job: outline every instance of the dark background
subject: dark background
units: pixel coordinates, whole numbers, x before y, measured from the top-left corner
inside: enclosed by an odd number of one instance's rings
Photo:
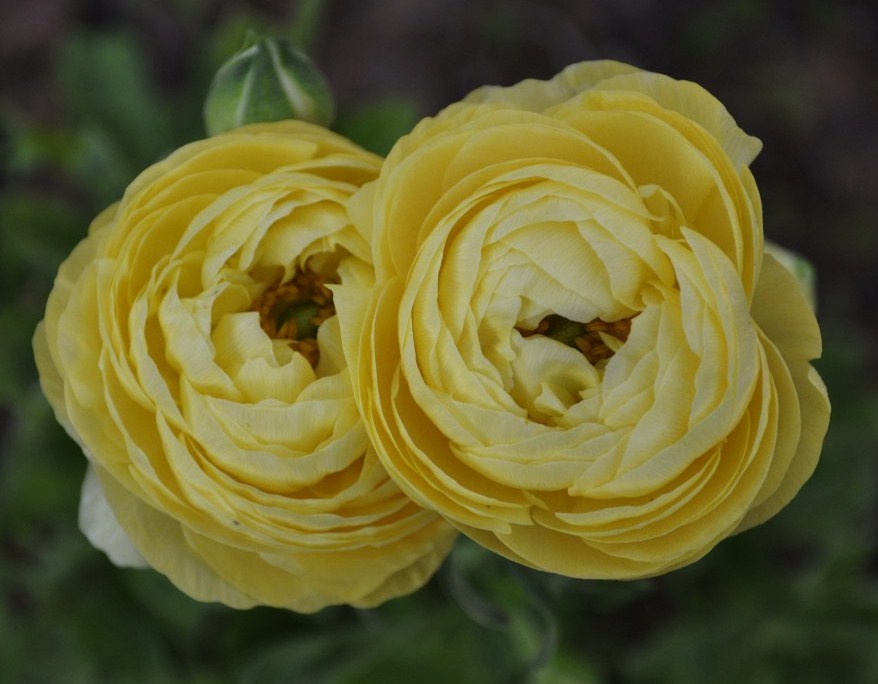
[[[878,10],[873,2],[788,1],[504,0],[166,1],[4,0],[0,5],[0,484],[0,673],[10,681],[123,682],[180,681],[427,682],[878,682],[878,384],[876,376],[878,257]],[[56,424],[36,384],[29,342],[58,265],[98,211],[115,199],[139,171],[185,141],[204,136],[199,111],[213,71],[240,46],[247,26],[297,38],[324,70],[338,97],[338,129],[381,153],[416,121],[484,84],[511,84],[525,77],[548,78],[571,62],[608,57],[700,83],[723,101],[744,130],[762,139],[765,147],[753,167],[764,205],[766,236],[805,255],[818,270],[818,311],[826,350],[818,368],[828,384],[834,414],[819,469],[791,506],[756,530],[724,542],[702,562],[658,579],[626,583],[575,582],[520,571],[463,544],[450,565],[424,591],[371,612],[332,608],[310,618],[267,609],[240,612],[191,602],[154,573],[114,569],[76,530],[76,504],[85,461]]]

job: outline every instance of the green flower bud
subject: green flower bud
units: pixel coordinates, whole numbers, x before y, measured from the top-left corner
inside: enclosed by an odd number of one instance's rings
[[[250,31],[243,48],[217,71],[208,93],[204,108],[205,127],[210,136],[251,123],[296,119],[327,126],[331,123],[334,115],[333,98],[327,82],[308,57],[287,39],[260,36]]]

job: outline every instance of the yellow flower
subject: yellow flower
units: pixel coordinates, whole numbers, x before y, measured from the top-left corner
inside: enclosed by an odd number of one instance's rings
[[[510,559],[540,569],[582,578],[634,578],[661,573],[696,560],[726,536],[768,519],[790,500],[815,468],[830,413],[825,388],[808,361],[820,355],[821,341],[815,318],[794,277],[763,251],[760,199],[748,166],[761,143],[742,132],[719,102],[697,85],[611,62],[574,64],[549,82],[527,81],[510,88],[484,88],[420,124],[391,151],[376,183],[366,185],[352,200],[352,217],[372,235],[376,282],[372,291],[344,287],[336,294],[355,395],[379,456],[392,476],[416,502],[437,511],[470,537]]]
[[[43,387],[60,421],[90,459],[79,517],[85,534],[119,564],[152,565],[192,597],[243,607],[264,604],[308,612],[336,603],[370,606],[420,587],[438,566],[451,544],[453,529],[434,513],[418,508],[392,483],[371,449],[353,399],[330,288],[340,282],[353,289],[371,280],[370,248],[348,219],[347,201],[360,185],[376,177],[381,159],[321,128],[300,121],[251,126],[185,146],[137,177],[120,202],[99,215],[85,238],[61,267],[33,344]]]

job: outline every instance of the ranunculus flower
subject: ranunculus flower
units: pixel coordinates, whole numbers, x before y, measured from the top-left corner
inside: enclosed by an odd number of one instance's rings
[[[760,200],[748,165],[760,149],[760,142],[742,132],[719,102],[699,86],[611,62],[575,64],[548,82],[526,81],[510,88],[484,88],[422,123],[391,150],[377,182],[364,187],[352,202],[354,221],[372,233],[376,281],[372,292],[345,287],[336,296],[356,399],[383,464],[409,495],[488,548],[531,567],[583,578],[633,578],[660,573],[697,560],[724,537],[766,520],[788,502],[816,467],[830,408],[822,382],[808,361],[820,355],[821,341],[814,315],[794,277],[764,252]]]
[[[150,564],[192,597],[243,607],[264,604],[308,612],[336,603],[370,606],[420,587],[437,567],[451,544],[453,529],[436,514],[417,507],[394,485],[371,450],[352,395],[330,288],[337,282],[354,289],[371,279],[370,246],[350,223],[346,204],[354,190],[377,175],[380,159],[322,128],[298,121],[252,126],[187,145],[138,176],[121,201],[97,217],[89,233],[61,267],[34,342],[42,385],[62,424],[87,454],[90,464],[79,517],[85,534],[119,564]]]

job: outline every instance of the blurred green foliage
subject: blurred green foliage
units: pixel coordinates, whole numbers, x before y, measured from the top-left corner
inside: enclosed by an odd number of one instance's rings
[[[844,283],[820,281],[826,350],[820,367],[834,402],[833,419],[819,470],[794,502],[771,522],[722,544],[698,564],[663,577],[630,583],[579,582],[523,570],[463,540],[437,578],[422,591],[368,612],[336,607],[308,617],[264,608],[241,612],[189,600],[155,572],[116,569],[79,534],[76,525],[78,495],[86,461],[56,422],[36,383],[29,342],[58,266],[100,209],[118,199],[135,174],[184,142],[203,136],[199,108],[215,68],[239,47],[246,28],[291,35],[303,46],[319,46],[331,2],[307,0],[286,23],[247,9],[218,16],[202,31],[203,4],[194,1],[173,3],[171,12],[191,41],[181,92],[159,85],[134,24],[99,30],[83,25],[58,38],[54,83],[64,116],[34,119],[8,101],[0,109],[5,149],[0,205],[0,399],[3,419],[0,466],[0,674],[9,682],[305,682],[323,684],[459,683],[464,684],[771,683],[878,682],[878,557],[875,546],[878,503],[878,387],[866,373],[874,353]],[[388,92],[342,107],[336,129],[381,154],[424,113],[414,100]],[[706,39],[719,21],[750,25],[765,18],[760,3],[740,2],[732,9],[704,13],[684,30],[694,55],[723,48]],[[764,197],[768,213],[796,212],[793,196]]]

